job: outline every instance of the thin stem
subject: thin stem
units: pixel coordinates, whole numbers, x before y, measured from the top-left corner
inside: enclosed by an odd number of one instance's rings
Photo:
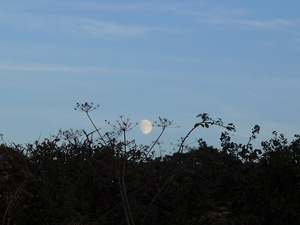
[[[28,179],[24,180],[20,186],[18,188],[14,194],[7,207],[5,211],[4,216],[2,221],[2,225],[4,225],[4,223],[6,219],[7,215],[14,200],[19,192],[23,186],[27,181],[27,180]]]
[[[119,187],[122,201],[124,211],[126,219],[128,225],[131,225],[129,217],[127,208],[126,204],[125,197],[122,185],[122,182],[120,170],[117,169],[117,174]]]
[[[161,137],[164,132],[166,128],[166,126],[164,126],[161,132],[152,145],[146,154],[145,157],[149,156],[148,155],[157,143]]]
[[[142,225],[145,223],[146,218],[148,215],[152,206],[159,195],[163,189],[175,176],[176,175],[172,175],[169,179],[165,181],[161,187],[160,187],[155,195],[152,199],[149,205],[148,206],[142,221]]]
[[[123,131],[124,145],[124,151],[123,160],[122,171],[120,175],[121,175],[122,189],[124,197],[124,202],[126,206],[127,213],[129,217],[131,224],[133,225],[135,224],[134,221],[131,210],[128,199],[127,190],[126,191],[125,174],[126,165],[127,155],[127,146],[126,129],[125,127]]]
[[[170,174],[174,171],[178,161],[179,161],[179,157],[175,162],[175,163],[172,168],[169,172],[166,177],[167,177],[170,176],[167,180],[165,180],[161,187],[160,187],[148,206],[144,216],[143,218],[142,225],[145,223],[146,218],[148,215],[151,208],[158,196],[166,185],[175,177],[175,175],[174,173],[171,177]],[[181,153],[184,145],[184,143],[189,136],[198,126],[196,124],[186,135],[182,140],[179,146],[178,153]],[[164,128],[161,133],[157,140],[158,140],[164,131],[165,127]]]
[[[195,125],[186,135],[182,140],[179,146],[177,153],[181,153],[183,150],[184,144],[186,140],[189,136],[198,126]]]
[[[91,123],[95,129],[95,130],[98,134],[101,139],[104,143],[106,146],[106,143],[103,137],[100,133],[99,130],[95,124],[90,116],[88,111],[86,111],[87,116],[89,119]]]

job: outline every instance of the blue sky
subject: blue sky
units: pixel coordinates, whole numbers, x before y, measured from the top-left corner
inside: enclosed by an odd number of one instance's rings
[[[252,127],[256,124],[261,125],[261,139],[268,139],[274,129],[290,138],[300,130],[300,108],[298,101],[300,94],[300,18],[299,14],[300,2],[295,0],[287,2],[279,1],[207,1],[89,1],[28,0],[28,1],[2,1],[0,9],[0,93],[1,97],[0,116],[0,130],[6,142],[26,143],[35,141],[39,136],[44,137],[57,133],[60,128],[64,130],[68,128],[93,130],[84,114],[74,111],[75,102],[94,102],[101,105],[99,109],[91,113],[97,124],[104,131],[111,129],[104,124],[105,119],[113,121],[123,114],[135,123],[145,118],[154,121],[160,116],[174,120],[181,127],[168,130],[165,137],[165,142],[174,142],[187,132],[197,120],[196,115],[205,112],[214,117],[220,117],[225,122],[233,122],[237,128],[236,138],[242,138],[250,135]],[[218,140],[220,129],[214,128],[209,130],[198,130],[190,142],[202,136],[213,144]],[[132,137],[146,142],[154,138],[159,130],[155,129],[147,138],[133,129]]]

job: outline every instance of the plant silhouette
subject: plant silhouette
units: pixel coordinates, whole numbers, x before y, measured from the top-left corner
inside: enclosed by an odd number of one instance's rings
[[[157,157],[154,153],[161,138],[169,127],[175,126],[173,121],[161,117],[153,124],[161,130],[150,146],[136,143],[135,140],[128,140],[128,134],[137,124],[122,116],[114,122],[106,121],[112,127],[112,131],[104,131],[95,124],[89,112],[100,107],[91,103],[76,103],[76,110],[85,113],[92,126],[91,131],[79,130],[61,130],[50,138],[23,145],[13,143],[9,144],[4,143],[0,144],[0,216],[2,225],[25,224],[82,224],[86,225],[103,224],[151,225],[156,224],[187,224],[191,225],[210,224],[258,224],[300,224],[299,208],[300,188],[300,136],[296,134],[290,143],[285,136],[274,131],[272,139],[261,142],[261,148],[257,149],[251,144],[259,135],[260,127],[255,125],[246,144],[232,142],[231,133],[235,131],[235,126],[231,123],[226,124],[219,118],[213,119],[207,113],[199,114],[194,125],[179,141],[177,148],[172,154]],[[208,129],[212,126],[220,126],[223,130],[220,135],[221,148],[210,146],[200,137],[196,146],[187,146],[187,140],[196,129]]]

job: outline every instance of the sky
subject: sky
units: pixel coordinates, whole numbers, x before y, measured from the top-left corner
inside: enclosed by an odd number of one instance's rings
[[[167,144],[175,142],[187,133],[199,119],[195,116],[201,113],[207,113],[214,118],[220,118],[226,123],[233,122],[237,129],[232,139],[247,141],[255,124],[260,124],[261,130],[258,141],[271,138],[273,129],[284,134],[291,140],[294,134],[299,134],[300,122],[300,105],[298,101],[300,94],[300,0],[284,1],[275,0],[269,1],[239,1],[235,0],[221,1],[209,0],[131,1],[53,0],[3,0],[0,9],[0,94],[1,98],[0,115],[0,132],[3,136],[4,142],[28,143],[57,134],[59,130],[77,129],[94,130],[85,114],[74,110],[76,103],[93,102],[101,106],[90,114],[103,133],[112,129],[104,120],[115,122],[121,115],[135,123],[145,118],[153,122],[160,116],[173,120],[176,124],[165,132],[162,141]],[[202,137],[214,146],[219,140],[221,128],[198,129],[188,141],[193,144],[197,138]],[[153,132],[145,137],[136,127],[131,130],[131,137],[147,145],[159,134],[159,128],[154,127]]]

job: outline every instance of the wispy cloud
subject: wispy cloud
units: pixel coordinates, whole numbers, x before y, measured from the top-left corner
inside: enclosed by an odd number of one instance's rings
[[[12,6],[6,5],[6,11],[0,9],[0,26],[9,27],[13,29],[19,29],[29,31],[38,31],[56,33],[68,33],[74,35],[87,35],[99,37],[111,36],[120,37],[134,37],[157,32],[164,33],[174,33],[183,32],[183,29],[153,25],[145,25],[140,21],[125,21],[120,20],[120,12],[125,14],[134,11],[142,12],[145,8],[140,5],[134,4],[97,4],[61,3],[54,3],[49,5],[49,9],[44,10],[39,3],[29,8],[25,5],[24,7],[19,6],[16,10],[11,10]],[[110,12],[114,15],[116,13],[119,15],[106,17],[101,15],[100,11]]]
[[[120,3],[116,4],[110,3],[91,3],[55,2],[48,2],[45,9],[44,5],[39,3],[26,5],[22,4],[15,8],[11,5],[7,4],[0,11],[0,26],[8,27],[11,29],[24,30],[30,32],[43,31],[41,32],[56,34],[85,35],[98,38],[109,37],[121,37],[129,38],[155,34],[174,34],[190,32],[190,29],[198,29],[189,27],[190,23],[198,22],[204,25],[219,27],[261,29],[278,29],[296,25],[294,21],[286,18],[270,18],[266,19],[260,16],[261,19],[257,19],[252,9],[244,8],[237,8],[227,9],[220,7],[214,7],[203,4],[180,3],[174,4],[152,3]],[[158,16],[162,15],[190,17],[190,22],[185,26],[173,24],[160,26],[156,24],[145,23],[141,17],[142,13],[154,16]],[[137,13],[139,20],[130,20],[124,21],[120,19],[124,16],[126,16],[130,13]],[[108,17],[102,16],[103,12],[112,14]]]
[[[124,11],[135,11],[140,10],[140,4],[132,3],[120,3],[116,4],[110,3],[99,3],[101,2],[94,3],[88,2],[80,3],[73,2],[69,3],[65,3],[65,5],[65,6],[73,8],[73,9],[83,11],[81,10],[98,11],[119,11],[117,12]],[[59,5],[64,4],[63,2],[58,3],[61,4]]]
[[[216,25],[237,25],[243,27],[249,27],[267,29],[271,29],[287,27],[292,25],[292,22],[288,20],[284,19],[277,19],[263,20],[243,19],[237,19],[219,18],[213,18],[209,20],[210,23]]]
[[[139,77],[142,75],[146,75],[152,77],[157,76],[159,77],[164,76],[168,76],[172,77],[173,73],[168,74],[168,71],[160,70],[153,70],[148,68],[146,69],[136,69],[104,67],[100,66],[72,65],[49,64],[45,63],[29,63],[7,62],[0,62],[0,69],[1,73],[13,73],[20,74],[35,73],[43,75],[44,74],[75,74],[73,75],[82,74],[91,75],[95,74],[100,75],[131,76],[135,76]]]
[[[144,34],[152,30],[154,30],[150,28],[141,26],[125,25],[123,25],[115,23],[108,22],[94,21],[83,21],[83,22],[80,29],[81,29],[94,36],[105,36],[109,35],[118,36],[138,36],[142,34]]]
[[[125,74],[129,72],[123,69],[116,69],[103,67],[83,66],[76,66],[58,65],[48,64],[26,63],[0,63],[0,70],[4,71],[21,72],[45,72],[54,73],[52,72],[59,73],[79,73],[86,72],[97,73],[118,74]],[[130,72],[132,73],[135,71],[131,70]]]
[[[0,26],[7,26],[11,28],[22,29],[20,30],[51,32],[57,33],[58,32],[63,32],[73,34],[84,34],[95,36],[137,36],[152,31],[154,31],[158,28],[153,28],[144,26],[128,25],[121,24],[117,22],[108,22],[100,20],[95,20],[83,18],[74,17],[66,15],[59,15],[61,16],[34,14],[30,13],[12,14],[1,13],[0,16]]]
[[[271,29],[287,27],[296,24],[293,20],[285,18],[263,18],[263,15],[259,15],[260,19],[259,19],[254,15],[256,14],[255,10],[248,8],[234,8],[228,9],[221,7],[211,7],[208,5],[198,5],[193,7],[190,5],[182,5],[179,7],[173,7],[171,12],[178,14],[186,16],[193,17],[199,22],[210,25],[231,26],[247,27],[252,28]]]

